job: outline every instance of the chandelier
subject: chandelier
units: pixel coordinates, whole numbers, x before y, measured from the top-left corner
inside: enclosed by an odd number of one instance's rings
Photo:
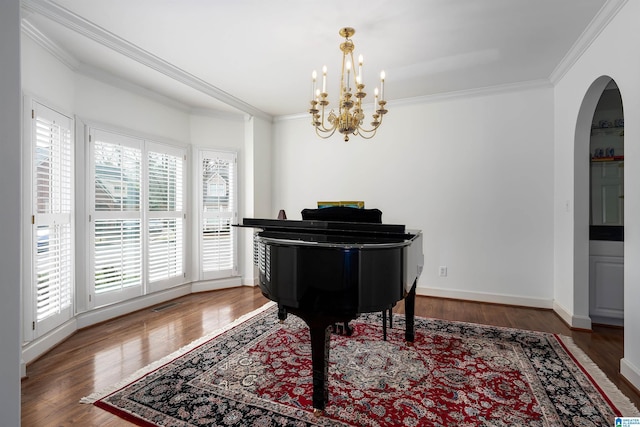
[[[372,138],[381,124],[384,115],[388,112],[385,108],[386,102],[384,98],[384,84],[385,74],[383,70],[380,74],[380,92],[376,87],[374,93],[374,102],[371,127],[366,129],[363,124],[365,117],[362,102],[366,95],[364,91],[365,86],[362,77],[363,55],[359,56],[357,74],[355,68],[353,55],[354,45],[350,38],[355,32],[354,28],[347,27],[340,29],[339,34],[346,39],[339,47],[343,54],[337,113],[332,108],[327,116],[325,110],[329,104],[326,87],[327,67],[322,68],[322,88],[316,88],[317,72],[313,70],[312,77],[312,98],[309,112],[312,116],[312,123],[318,136],[326,139],[333,135],[337,129],[344,137],[344,141],[349,141],[349,134],[358,135],[366,139]]]

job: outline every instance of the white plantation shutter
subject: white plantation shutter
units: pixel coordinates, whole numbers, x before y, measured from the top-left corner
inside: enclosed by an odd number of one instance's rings
[[[71,224],[57,224],[53,225],[37,225],[37,251],[35,259],[36,289],[36,321],[40,322],[71,307],[72,301],[73,268],[72,257]]]
[[[175,219],[149,219],[149,281],[153,282],[164,279],[183,276],[183,222],[181,218]]]
[[[148,192],[148,275],[150,283],[165,281],[165,286],[154,286],[154,290],[176,283],[180,283],[184,275],[184,178],[185,151],[156,144],[149,144],[147,158]]]
[[[91,261],[91,270],[95,295],[95,305],[102,305],[140,295],[142,291],[143,276],[142,269],[143,243],[141,198],[142,160],[142,141],[137,139],[101,130],[91,129],[90,134],[91,179],[92,229],[90,234],[92,254]]]
[[[72,136],[73,120],[35,102],[32,117],[32,161],[33,239],[32,248],[33,266],[31,282],[35,288],[30,290],[31,298],[35,304],[34,313],[34,337],[40,336],[69,319],[73,314],[74,258],[73,235],[73,140]]]
[[[133,147],[98,139],[105,136],[106,132],[95,132],[94,150],[95,184],[95,211],[120,212],[128,211],[139,212],[140,208],[141,153],[140,147]]]
[[[96,219],[94,229],[95,247],[94,266],[95,290],[96,294],[122,290],[123,288],[141,285],[141,248],[142,250],[140,223],[138,220],[130,221],[119,219],[110,220],[106,219]]]
[[[226,277],[236,274],[236,233],[232,225],[237,219],[236,188],[237,165],[235,153],[201,151],[199,161],[201,185],[200,201],[201,211],[201,225],[200,254],[201,275],[203,279]]]

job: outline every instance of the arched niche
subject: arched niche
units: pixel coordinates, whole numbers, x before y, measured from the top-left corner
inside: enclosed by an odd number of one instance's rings
[[[585,94],[581,104],[576,122],[574,140],[574,180],[573,265],[573,279],[574,317],[585,320],[578,327],[591,328],[591,321],[589,309],[589,257],[590,253],[589,249],[590,241],[589,235],[590,227],[590,192],[591,152],[590,147],[592,123],[598,103],[604,91],[614,79],[609,76],[600,76],[590,85]]]

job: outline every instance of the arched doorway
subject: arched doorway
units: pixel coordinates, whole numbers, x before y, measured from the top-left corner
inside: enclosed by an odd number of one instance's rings
[[[624,144],[624,113],[620,91],[615,81],[611,80],[600,97],[593,116],[590,143],[591,160],[590,165],[590,222],[589,233],[590,237],[589,268],[589,314],[593,323],[621,326],[624,324]]]
[[[575,132],[574,153],[574,313],[595,323],[623,325],[623,235],[623,210],[622,188],[624,176],[624,162],[622,101],[619,90],[613,79],[608,76],[601,76],[593,82],[586,93],[579,111]],[[607,179],[614,174],[618,177],[617,183]]]

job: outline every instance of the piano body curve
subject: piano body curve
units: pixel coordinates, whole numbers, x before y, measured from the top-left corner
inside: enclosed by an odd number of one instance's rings
[[[328,399],[328,374],[330,331],[333,324],[353,320],[361,313],[389,310],[400,300],[405,299],[406,326],[405,339],[410,343],[414,338],[414,316],[415,286],[423,268],[422,235],[421,231],[407,231],[400,225],[335,222],[331,221],[307,221],[249,219],[245,218],[240,226],[257,228],[254,237],[254,260],[258,266],[260,290],[267,298],[278,303],[280,320],[284,320],[288,313],[298,316],[310,327],[313,373],[313,406],[315,411],[323,411]]]

